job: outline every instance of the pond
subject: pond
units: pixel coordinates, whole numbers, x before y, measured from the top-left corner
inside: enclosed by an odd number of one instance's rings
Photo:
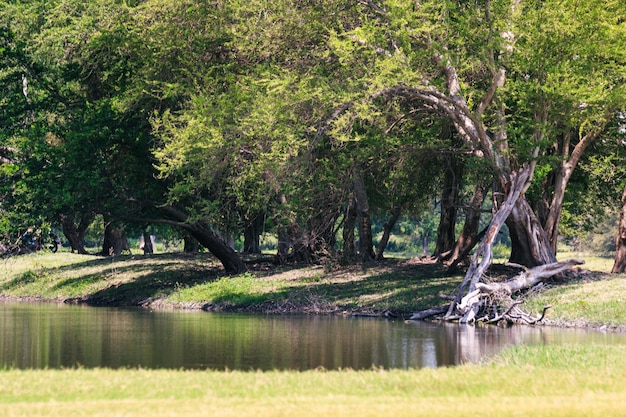
[[[560,343],[626,343],[626,335],[587,331],[536,327],[480,327],[335,316],[276,316],[110,308],[28,303],[0,303],[0,368],[67,368],[76,367],[201,369],[260,370],[282,369],[301,370],[320,368],[332,369],[411,368],[446,366],[480,360],[495,354],[505,347],[516,344]]]

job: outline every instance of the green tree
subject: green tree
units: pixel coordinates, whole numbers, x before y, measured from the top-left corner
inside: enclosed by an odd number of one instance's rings
[[[362,6],[362,16],[358,26],[337,34],[332,39],[335,53],[361,77],[350,97],[351,108],[333,121],[338,135],[359,111],[363,119],[373,110],[370,104],[375,99],[391,97],[400,98],[437,113],[451,121],[468,149],[488,162],[502,192],[508,193],[520,172],[532,173],[540,156],[545,154],[564,137],[567,155],[578,155],[589,137],[594,138],[623,105],[623,28],[620,21],[623,10],[618,3],[573,5],[562,14],[562,4],[525,2],[493,1],[484,3],[455,1],[408,3],[390,1],[381,3],[368,2]],[[555,261],[550,240],[522,192],[507,220],[513,243],[512,261],[530,266]],[[556,199],[550,209],[558,220],[562,190],[555,189]],[[566,159],[563,180],[575,164],[574,159]],[[568,131],[570,136],[558,136],[558,132]],[[572,131],[581,136],[573,142]],[[524,192],[529,183],[519,184]]]

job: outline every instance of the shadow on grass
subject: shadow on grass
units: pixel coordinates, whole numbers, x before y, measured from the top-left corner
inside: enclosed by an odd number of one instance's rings
[[[211,301],[202,307],[207,310],[286,313],[338,311],[380,313],[387,310],[402,314],[443,303],[439,294],[451,294],[463,277],[446,275],[445,269],[435,264],[410,264],[394,261],[388,261],[369,267],[354,267],[332,272],[324,272],[320,277],[313,279],[306,277],[305,271],[310,271],[310,267],[283,267],[255,276],[253,270],[250,279],[270,279],[286,272],[297,275],[302,270],[302,278],[296,278],[295,283],[267,293],[254,292],[254,285],[249,289],[221,284],[220,293],[213,296]],[[112,285],[105,289],[72,301],[97,306],[128,306],[145,305],[160,298],[164,298],[181,288],[218,280],[225,276],[223,269],[213,262],[200,267],[199,261],[190,266],[186,261],[181,262],[179,257],[169,262],[165,262],[161,270],[156,271],[149,267],[145,267],[145,274],[128,282]],[[138,265],[121,266],[115,267],[120,271],[127,269],[136,273]],[[93,276],[85,276],[77,279],[89,282],[98,278]],[[58,284],[76,286],[77,281]]]
[[[378,266],[371,267],[365,272],[366,276],[354,282],[349,281],[336,283],[327,282],[311,285],[311,291],[323,296],[329,301],[350,310],[362,310],[376,312],[387,310],[402,314],[414,311],[418,309],[428,308],[442,303],[441,294],[450,294],[463,278],[459,276],[449,276],[441,265],[427,263],[413,265],[401,262],[387,261]]]
[[[330,270],[308,266],[298,267],[288,266],[274,267],[269,264],[259,263],[250,267],[250,273],[243,277],[244,285],[236,285],[240,280],[216,282],[210,302],[206,303],[207,309],[238,311],[286,313],[340,311],[378,313],[388,310],[401,314],[442,304],[440,294],[451,294],[463,277],[449,276],[439,264],[392,260],[383,262],[364,266],[353,266]],[[70,265],[52,268],[41,268],[27,272],[2,285],[0,290],[9,291],[24,287],[50,276],[54,281],[49,289],[51,293],[77,294],[70,302],[101,306],[132,306],[149,304],[173,294],[182,288],[192,288],[196,285],[219,280],[226,276],[220,264],[209,254],[177,254],[129,255],[112,258],[90,259]],[[255,280],[276,280],[274,290],[268,291],[268,286]],[[96,291],[104,283],[108,287]]]
[[[127,273],[131,273],[137,277],[127,282],[115,283],[108,287],[75,301],[96,306],[130,306],[143,305],[155,299],[167,296],[179,288],[193,286],[198,284],[215,280],[224,275],[223,269],[215,262],[214,258],[207,255],[196,255],[190,256],[178,254],[174,255],[152,255],[151,259],[158,258],[158,264],[148,262],[144,264],[124,266],[124,262],[115,266],[113,271],[110,275],[114,281],[116,276],[122,276]],[[67,282],[66,285],[74,286],[77,282]],[[92,279],[89,277],[82,277],[78,279]],[[191,266],[189,261],[193,261]]]
[[[234,288],[223,291],[217,296],[212,297],[212,302],[205,305],[205,309],[270,313],[329,313],[333,312],[360,313],[371,315],[379,315],[387,311],[401,315],[444,303],[440,295],[453,293],[463,276],[449,276],[443,267],[433,264],[411,265],[403,262],[387,261],[367,267],[349,267],[334,271],[315,274],[311,275],[311,267],[294,268],[294,267],[279,268],[271,274],[266,274],[251,279],[279,279],[284,272],[292,276],[287,280],[293,283],[285,286],[278,285],[279,289],[264,294],[250,293]],[[300,270],[302,274],[298,277]]]
[[[182,286],[190,286],[211,280],[222,275],[222,270],[216,263],[214,258],[207,254],[198,254],[190,255],[178,253],[174,254],[159,254],[146,256],[138,255],[124,255],[112,258],[106,257],[95,259],[91,258],[87,260],[69,265],[51,268],[39,268],[25,272],[0,286],[0,291],[11,291],[49,277],[57,277],[56,282],[48,290],[53,293],[88,293],[90,286],[104,281],[112,284],[108,287],[100,291],[66,300],[70,303],[83,303],[91,305],[100,305],[123,306],[139,305],[152,298],[170,293],[176,288]]]

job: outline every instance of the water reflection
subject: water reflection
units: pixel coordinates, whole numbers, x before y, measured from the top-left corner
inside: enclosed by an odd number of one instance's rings
[[[331,316],[272,316],[183,312],[154,312],[138,309],[131,310],[40,304],[0,303],[0,367],[32,368],[87,367],[122,367],[262,370],[277,369],[349,368],[366,369],[374,367],[395,368],[411,368],[445,366],[483,359],[512,344],[577,342],[626,343],[626,336],[554,329],[523,327],[506,328],[494,327],[475,327],[440,324],[392,322],[376,319],[359,319]]]

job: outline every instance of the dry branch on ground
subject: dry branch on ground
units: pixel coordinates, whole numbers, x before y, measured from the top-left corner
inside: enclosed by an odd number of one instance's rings
[[[511,323],[519,323],[534,324],[543,320],[546,311],[550,306],[545,307],[540,315],[536,317],[522,310],[519,306],[523,301],[519,299],[514,299],[513,296],[520,292],[543,284],[545,280],[570,270],[577,265],[585,264],[583,260],[574,259],[547,264],[524,270],[512,278],[503,282],[495,282],[491,283],[481,282],[476,283],[474,290],[469,292],[452,308],[454,314],[446,314],[445,320],[457,320],[463,323],[483,322],[490,323],[497,323],[504,320]],[[413,320],[422,320],[444,314],[450,310],[450,305],[433,308],[414,313],[409,319]]]

